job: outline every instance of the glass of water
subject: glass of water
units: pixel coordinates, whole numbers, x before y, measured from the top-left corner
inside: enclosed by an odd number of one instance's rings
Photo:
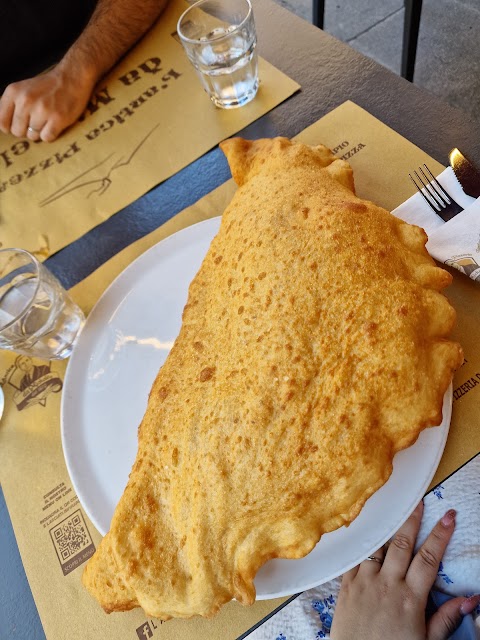
[[[243,106],[255,97],[258,87],[258,64],[256,50],[256,33],[252,8],[250,0],[199,0],[184,12],[178,22],[177,31],[189,59],[193,65],[205,90],[215,105],[222,108],[231,108]]]
[[[82,310],[74,303],[55,277],[31,254],[21,249],[2,249],[0,253],[0,349],[6,349],[26,355],[50,360],[67,358],[71,353],[74,343],[85,320]]]

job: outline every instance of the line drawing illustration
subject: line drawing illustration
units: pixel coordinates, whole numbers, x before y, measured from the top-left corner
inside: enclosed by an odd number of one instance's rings
[[[72,192],[79,189],[90,185],[92,187],[86,197],[88,198],[95,194],[99,196],[103,195],[112,184],[113,180],[111,176],[113,172],[123,166],[128,165],[147,140],[158,127],[160,123],[157,123],[140,141],[127,157],[122,156],[114,162],[114,164],[109,168],[104,176],[96,178],[88,178],[87,174],[108,162],[115,154],[115,152],[110,153],[107,157],[97,163],[74,178],[57,190],[39,202],[39,207],[44,207]],[[79,183],[82,178],[87,178]]]

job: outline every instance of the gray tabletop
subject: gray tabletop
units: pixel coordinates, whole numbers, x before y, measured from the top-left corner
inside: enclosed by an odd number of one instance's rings
[[[292,137],[346,100],[352,100],[443,163],[447,163],[449,150],[456,145],[480,165],[480,124],[423,90],[416,87],[332,37],[284,10],[270,0],[255,0],[254,7],[261,55],[301,85],[301,91],[239,133],[246,138],[270,137],[277,135]],[[123,248],[156,228],[230,177],[227,165],[222,153],[217,147],[49,259],[47,264],[67,287],[73,286]],[[12,638],[18,640],[37,640],[45,638],[25,574],[3,496],[0,490],[0,638]]]

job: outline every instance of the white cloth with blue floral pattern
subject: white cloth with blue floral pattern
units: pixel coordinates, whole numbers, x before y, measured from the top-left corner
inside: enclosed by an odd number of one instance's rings
[[[449,478],[433,489],[424,499],[424,516],[418,542],[419,546],[434,525],[448,509],[454,508],[457,512],[455,533],[448,547],[439,571],[435,585],[435,589],[452,596],[480,594],[480,453]],[[336,579],[301,594],[266,621],[248,636],[248,640],[317,640],[321,638],[328,638],[341,580]],[[474,613],[476,640],[480,640],[480,605]]]

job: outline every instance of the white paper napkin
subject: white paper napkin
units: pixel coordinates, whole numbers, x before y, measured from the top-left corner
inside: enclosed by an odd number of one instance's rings
[[[437,179],[445,189],[465,210],[446,223],[433,212],[418,192],[391,212],[396,216],[407,222],[420,226],[425,230],[429,238],[426,247],[430,254],[438,261],[454,267],[471,278],[480,282],[480,198],[476,200],[463,192],[450,166],[443,171]]]

